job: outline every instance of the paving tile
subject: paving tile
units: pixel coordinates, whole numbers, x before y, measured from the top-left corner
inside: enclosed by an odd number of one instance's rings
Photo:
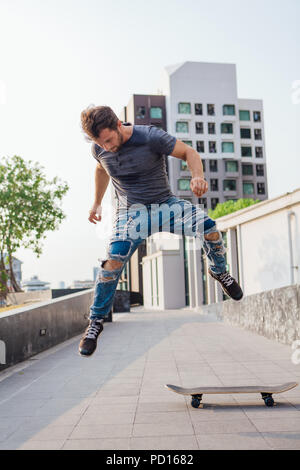
[[[113,414],[111,409],[107,410],[104,408],[100,414],[96,415],[93,408],[86,411],[84,415],[83,415],[78,423],[79,426],[86,425],[91,425],[114,424],[133,424],[135,416],[135,412],[119,412],[115,411]]]
[[[300,450],[300,431],[298,432],[264,432],[261,434],[271,447],[273,449],[280,450]]]
[[[130,450],[130,438],[116,438],[108,439],[104,438],[100,439],[95,439],[92,438],[88,439],[70,439],[65,442],[62,448],[64,450]]]
[[[171,424],[159,423],[134,424],[133,431],[133,437],[150,436],[166,436],[179,435],[177,436],[186,435],[194,435],[194,430],[192,424],[187,422],[183,423],[177,423],[175,422]]]
[[[263,402],[259,404],[254,404],[250,406],[241,406],[246,415],[250,418],[262,418],[273,419],[293,417],[300,417],[299,411],[294,406],[289,403],[281,402],[276,402],[273,407],[269,407],[265,406]]]
[[[91,398],[68,399],[66,398],[54,398],[49,400],[42,406],[36,411],[35,416],[55,416],[57,417],[63,414],[74,414],[79,415],[83,413],[91,402]]]
[[[203,435],[212,434],[231,434],[248,432],[252,432],[257,433],[257,429],[247,418],[243,418],[239,417],[238,419],[224,420],[220,420],[199,421],[197,422],[193,421],[193,425],[195,430],[195,434],[198,435],[205,434]]]
[[[140,438],[136,437],[130,439],[130,450],[198,450],[199,448],[195,436],[189,435],[191,436],[170,436],[148,437],[142,437]]]
[[[259,433],[251,432],[242,433],[220,434],[196,435],[200,451],[201,450],[269,450],[272,448],[270,446]]]
[[[127,438],[131,437],[132,433],[132,429],[133,425],[129,424],[122,424],[90,425],[82,425],[78,424],[69,437],[70,440],[79,439],[84,439],[111,438],[116,438],[118,437],[123,438]]]
[[[97,405],[102,405],[100,406],[107,405],[113,405],[117,403],[119,404],[117,405],[126,404],[136,404],[138,401],[139,397],[138,395],[130,396],[120,396],[116,401],[116,397],[101,395],[101,393],[98,393],[92,400],[90,404],[90,406]]]
[[[191,419],[189,414],[186,410],[182,412],[167,412],[137,413],[135,417],[135,424],[175,424],[173,425],[182,424],[191,424]]]
[[[243,420],[248,419],[244,412],[242,408],[235,404],[230,403],[224,406],[218,405],[211,405],[203,404],[202,407],[197,409],[190,407],[189,410],[192,422],[195,423],[207,421],[225,421],[241,419]]]
[[[177,411],[184,411],[188,408],[184,400],[181,401],[168,401],[165,403],[160,402],[162,401],[153,402],[139,403],[138,405],[137,412],[158,412],[162,411],[165,412],[170,411],[168,412]]]
[[[38,431],[30,430],[30,428],[21,429],[14,433],[11,437],[11,439],[23,440],[25,441],[29,440],[40,441],[46,441],[53,440],[54,435],[56,440],[66,440],[74,428],[74,425],[66,425],[64,426],[49,426],[42,428]]]
[[[270,419],[261,418],[261,417],[258,418],[251,416],[251,421],[255,426],[260,433],[267,432],[300,432],[300,417],[273,417]]]
[[[30,440],[22,444],[15,449],[17,450],[58,450],[62,449],[63,446],[65,441],[64,440],[60,440],[56,439],[58,440],[38,441]]]
[[[0,406],[0,421],[2,417],[12,417],[10,418],[18,417],[16,418],[23,417],[34,416],[37,412],[47,401],[47,399],[25,399],[21,400],[14,397],[13,398]]]

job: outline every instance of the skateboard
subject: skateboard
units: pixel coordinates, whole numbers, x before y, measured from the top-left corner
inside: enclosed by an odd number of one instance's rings
[[[289,390],[297,386],[299,384],[296,382],[289,382],[281,385],[264,385],[244,386],[222,387],[208,387],[188,388],[184,388],[176,385],[166,384],[165,387],[174,392],[183,395],[191,395],[192,398],[191,402],[191,406],[195,408],[199,408],[202,398],[202,394],[226,394],[249,393],[261,393],[262,397],[266,406],[271,407],[275,404],[271,394],[277,393],[281,393]]]

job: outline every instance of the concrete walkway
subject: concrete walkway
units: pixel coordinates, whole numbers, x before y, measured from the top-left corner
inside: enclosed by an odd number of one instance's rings
[[[99,339],[97,352],[89,359],[77,355],[79,336],[0,374],[0,449],[152,449],[177,450],[208,449],[300,449],[300,386],[284,394],[275,395],[276,407],[267,409],[259,395],[205,395],[202,408],[195,409],[190,406],[190,398],[178,395],[163,388],[166,382],[185,386],[252,385],[257,383],[278,384],[288,381],[300,381],[300,365],[294,365],[291,360],[292,351],[291,347],[280,344],[239,328],[223,324],[211,315],[204,316],[189,310],[170,310],[162,312],[148,312],[141,308],[135,308],[130,314],[115,314],[113,323],[107,323]]]

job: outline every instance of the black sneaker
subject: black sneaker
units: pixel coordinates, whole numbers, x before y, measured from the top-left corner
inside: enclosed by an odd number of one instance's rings
[[[223,290],[227,295],[233,299],[238,301],[239,300],[243,297],[243,292],[241,288],[237,282],[235,280],[229,273],[229,272],[224,271],[226,272],[219,274],[214,273],[210,270],[208,270],[209,274],[220,283]]]
[[[79,352],[81,356],[87,357],[92,355],[96,349],[97,345],[97,339],[99,335],[103,330],[103,320],[92,319],[89,324],[83,335],[79,344]]]

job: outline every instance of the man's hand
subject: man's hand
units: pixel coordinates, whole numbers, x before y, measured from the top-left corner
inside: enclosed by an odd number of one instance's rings
[[[190,186],[192,191],[197,197],[201,197],[203,194],[207,192],[208,188],[208,184],[205,180],[204,178],[197,176],[198,177],[194,177],[191,179]]]
[[[96,224],[99,221],[101,221],[101,216],[102,208],[100,205],[94,204],[92,208],[89,212],[89,216],[88,220],[92,223]]]

